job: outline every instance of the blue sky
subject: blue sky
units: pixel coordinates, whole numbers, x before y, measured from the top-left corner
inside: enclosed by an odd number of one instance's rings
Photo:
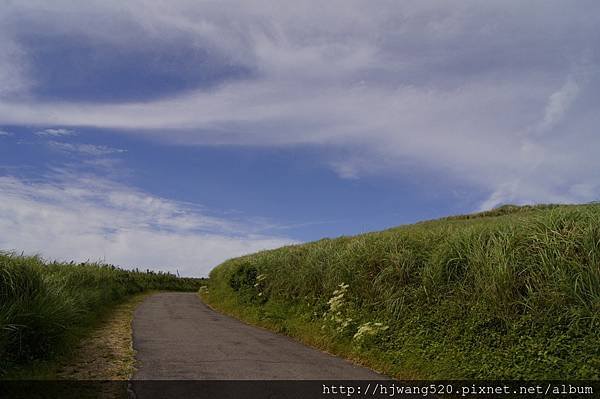
[[[599,6],[594,2],[428,2],[382,2],[376,9],[361,1],[302,2],[242,1],[135,1],[112,2],[30,1],[7,2],[0,15],[0,248],[40,254],[49,259],[101,260],[127,267],[147,267],[201,276],[226,258],[281,245],[376,230],[436,217],[491,208],[503,203],[588,202],[600,198],[598,63],[600,42]]]

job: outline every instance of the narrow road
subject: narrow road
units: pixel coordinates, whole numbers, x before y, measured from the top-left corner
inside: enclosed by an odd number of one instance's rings
[[[365,368],[359,367],[347,361],[305,346],[289,338],[247,325],[233,318],[217,313],[202,303],[194,293],[160,293],[147,298],[135,311],[133,323],[134,348],[137,352],[137,372],[133,375],[134,380],[324,380],[367,380],[384,379],[385,377]]]

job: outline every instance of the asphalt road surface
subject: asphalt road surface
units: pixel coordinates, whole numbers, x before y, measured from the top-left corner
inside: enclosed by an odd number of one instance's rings
[[[211,310],[193,293],[160,293],[149,297],[135,311],[133,322],[133,338],[137,364],[133,380],[377,380],[387,378],[367,369],[301,344],[287,337],[245,324],[237,320]]]

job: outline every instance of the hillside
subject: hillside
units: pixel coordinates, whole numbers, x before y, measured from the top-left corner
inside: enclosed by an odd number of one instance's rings
[[[201,296],[214,307],[248,321],[294,337],[307,343],[352,359],[396,377],[425,378],[489,378],[600,379],[600,204],[576,205],[505,206],[488,212],[444,218],[357,236],[329,239],[262,252],[230,260],[211,271],[208,287],[201,289]]]
[[[6,372],[22,366],[27,367],[36,362],[51,360],[68,351],[96,321],[103,313],[137,293],[149,290],[195,291],[202,280],[190,278],[180,278],[167,273],[144,272],[123,270],[110,265],[83,263],[79,264],[67,263],[47,263],[38,257],[19,256],[11,253],[0,252],[0,377]]]

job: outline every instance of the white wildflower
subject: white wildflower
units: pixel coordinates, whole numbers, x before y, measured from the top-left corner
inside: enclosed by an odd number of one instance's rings
[[[353,336],[353,340],[357,341],[361,341],[368,336],[372,336],[376,335],[381,332],[387,330],[390,326],[385,326],[380,322],[370,323],[372,322],[368,322],[361,325]]]

